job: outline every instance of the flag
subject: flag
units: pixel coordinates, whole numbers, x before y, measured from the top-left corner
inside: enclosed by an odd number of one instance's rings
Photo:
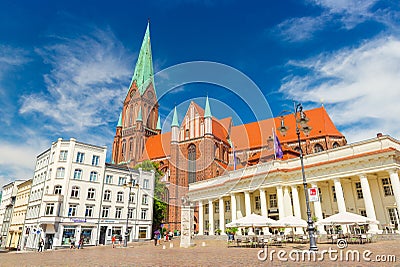
[[[283,152],[282,147],[278,138],[274,130],[273,135],[274,133],[274,147],[275,159],[278,158],[282,159],[283,157]]]

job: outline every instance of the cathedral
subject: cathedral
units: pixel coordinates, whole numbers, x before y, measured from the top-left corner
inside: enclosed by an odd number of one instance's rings
[[[219,119],[213,116],[208,96],[203,104],[192,101],[189,105],[185,115],[179,122],[176,108],[174,109],[170,132],[162,132],[156,88],[154,81],[154,74],[152,58],[149,25],[148,23],[132,79],[124,101],[116,129],[112,150],[112,163],[117,164],[126,164],[131,167],[145,160],[150,160],[159,163],[160,168],[165,175],[163,179],[167,187],[165,199],[168,205],[168,211],[165,220],[165,227],[171,230],[180,230],[180,210],[182,197],[187,195],[190,184],[214,178],[235,170],[277,159],[275,138],[279,140],[283,155],[278,158],[284,160],[298,157],[300,149],[294,129],[296,123],[293,114],[263,120],[241,125],[233,125],[231,117]],[[309,125],[312,130],[308,135],[301,133],[301,150],[307,155],[346,145],[346,139],[337,129],[323,106],[305,112],[309,121]],[[292,130],[285,135],[273,130],[283,122]],[[195,221],[199,220],[197,207],[195,213]]]

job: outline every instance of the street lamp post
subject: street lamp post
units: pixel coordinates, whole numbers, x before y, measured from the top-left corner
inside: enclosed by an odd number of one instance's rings
[[[301,145],[300,132],[301,131],[306,135],[310,134],[311,128],[306,124],[309,120],[303,110],[302,104],[298,104],[294,103],[294,113],[297,139],[299,148],[301,167],[303,184],[305,196],[307,212],[307,225],[308,223],[307,230],[309,235],[310,243],[310,250],[317,251],[318,249],[314,235],[315,231],[313,220],[312,220],[310,207],[309,198],[307,187],[307,183],[305,174],[303,158],[303,153]],[[281,125],[278,130],[284,135],[285,135],[288,129],[284,124],[283,116],[281,116]]]
[[[131,201],[130,196],[131,198],[131,191],[133,187],[137,187],[139,186],[133,178],[131,173],[130,176],[130,181],[124,184],[124,188],[129,187],[128,201],[127,208],[126,226],[125,237],[124,243],[124,247],[128,247],[127,246],[129,235],[128,227],[129,217],[129,205]],[[136,222],[135,225],[134,227],[136,227]],[[138,204],[137,202],[136,205]],[[138,195],[138,192],[137,193]]]

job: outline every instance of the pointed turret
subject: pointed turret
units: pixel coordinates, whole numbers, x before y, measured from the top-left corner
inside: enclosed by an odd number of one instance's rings
[[[157,124],[156,129],[157,130],[161,131],[161,125],[160,116],[158,116]]]
[[[119,116],[119,120],[118,121],[117,127],[122,127],[122,111]]]
[[[149,23],[148,23],[145,34],[139,54],[134,73],[131,82],[129,89],[133,84],[135,82],[141,96],[145,92],[148,86],[152,83],[154,88],[154,76],[152,58],[150,38]]]
[[[205,109],[204,117],[207,118],[212,118],[212,116],[210,108],[208,96],[207,96],[206,100]]]
[[[171,126],[172,135],[171,138],[171,142],[178,142],[179,136],[179,126],[177,112],[176,108],[175,106],[174,111],[173,118]]]

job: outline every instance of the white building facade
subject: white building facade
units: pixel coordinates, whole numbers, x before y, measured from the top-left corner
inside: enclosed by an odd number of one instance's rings
[[[14,209],[17,192],[18,191],[17,186],[25,181],[22,180],[17,180],[15,181],[3,186],[2,191],[2,200],[0,204],[0,247],[3,248],[8,247],[7,239],[9,228],[11,224],[13,209]]]
[[[388,229],[398,229],[399,222],[400,190],[399,174],[400,170],[400,142],[388,136],[379,137],[310,155],[304,156],[305,174],[308,186],[317,188],[319,193],[319,201],[311,202],[311,208],[312,216],[319,220],[342,211],[346,211],[363,215],[380,222],[377,224],[369,224],[369,233],[379,233]],[[307,220],[305,196],[299,159],[277,160],[231,172],[227,175],[189,185],[189,199],[198,203],[197,223],[196,229],[200,235],[208,233],[212,236],[217,228],[224,232],[226,223],[253,213],[278,219],[291,215]],[[323,226],[318,226],[318,232],[322,234],[326,233]]]
[[[37,248],[40,237],[45,241],[45,249],[67,246],[82,239],[85,245],[107,244],[111,241],[111,234],[125,235],[128,212],[128,188],[124,189],[123,185],[131,176],[138,182],[149,180],[146,184],[149,189],[139,188],[139,194],[147,192],[150,201],[143,205],[140,201],[138,209],[148,209],[147,217],[142,220],[136,217],[128,217],[129,239],[133,240],[135,233],[132,229],[134,225],[143,225],[146,229],[146,235],[135,234],[140,238],[150,238],[151,234],[154,184],[154,173],[132,170],[122,166],[106,164],[106,147],[92,145],[79,142],[74,139],[64,140],[60,138],[47,150],[38,156],[31,191],[25,223],[22,247],[26,249],[33,249]],[[136,203],[129,203],[130,209],[137,208]]]

